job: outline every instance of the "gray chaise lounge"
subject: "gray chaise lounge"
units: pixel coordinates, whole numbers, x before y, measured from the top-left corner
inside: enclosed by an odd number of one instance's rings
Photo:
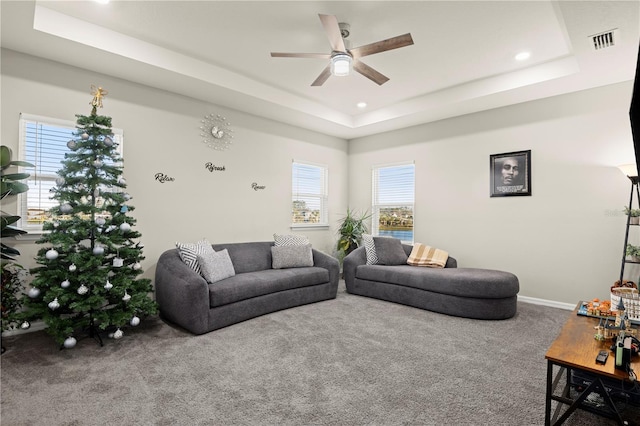
[[[339,264],[337,259],[316,250],[312,250],[314,266],[284,269],[272,269],[272,259],[271,248],[274,242],[252,242],[248,243],[212,244],[215,251],[227,249],[235,270],[236,275],[211,284],[182,261],[176,248],[166,251],[158,259],[155,276],[155,292],[161,315],[164,319],[179,325],[195,334],[201,334],[268,313],[292,307],[334,298],[336,297],[339,278]]]
[[[457,268],[457,261],[450,256],[444,268],[430,268],[406,265],[367,265],[365,247],[360,247],[344,258],[343,269],[346,288],[349,293],[390,301],[436,312],[462,317],[481,319],[505,319],[513,317],[516,313],[519,284],[517,277],[509,272],[471,268]],[[408,256],[411,252],[412,245],[401,245]]]

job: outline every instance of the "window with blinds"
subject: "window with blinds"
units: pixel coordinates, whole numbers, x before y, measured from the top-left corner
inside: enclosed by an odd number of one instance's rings
[[[292,167],[292,227],[319,226],[328,226],[328,168],[324,166],[294,161]]]
[[[18,213],[21,217],[21,228],[29,232],[37,232],[42,230],[42,223],[49,219],[48,211],[59,203],[50,198],[50,190],[56,183],[57,173],[62,167],[61,163],[65,158],[65,153],[70,152],[67,143],[76,137],[72,134],[76,131],[75,122],[25,114],[21,114],[19,126],[20,150],[20,159],[36,166],[32,168],[22,168],[21,170],[31,175],[26,182],[30,188],[26,193],[20,194]],[[119,129],[112,129],[114,135],[112,139],[117,145],[118,153],[122,156],[123,131]]]
[[[407,243],[414,243],[414,211],[415,189],[415,165],[411,163],[402,163],[400,164],[386,165],[374,167],[372,173],[373,200],[372,213],[372,235],[395,237]]]

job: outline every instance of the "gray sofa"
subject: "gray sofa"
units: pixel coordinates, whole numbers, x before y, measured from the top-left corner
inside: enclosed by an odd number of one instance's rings
[[[519,284],[517,277],[509,272],[472,268],[458,268],[456,259],[449,257],[444,268],[431,268],[406,265],[381,265],[377,264],[367,265],[364,245],[344,257],[343,268],[346,290],[350,293],[394,302],[436,312],[462,317],[481,319],[505,319],[513,317],[516,313]],[[403,244],[402,247],[407,255],[411,254],[412,246]]]
[[[272,269],[272,257],[271,248],[274,242],[250,242],[246,243],[212,244],[215,252],[227,249],[234,268],[236,275],[211,284],[181,260],[178,249],[167,250],[159,258],[155,274],[155,293],[161,317],[186,329],[195,334],[201,334],[265,314],[288,308],[334,298],[336,297],[339,278],[339,264],[337,259],[316,250],[312,250],[314,266],[284,269]]]

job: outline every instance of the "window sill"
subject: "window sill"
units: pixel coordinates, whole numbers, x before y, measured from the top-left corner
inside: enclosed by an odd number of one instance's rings
[[[289,229],[329,229],[329,225],[327,224],[291,224]]]

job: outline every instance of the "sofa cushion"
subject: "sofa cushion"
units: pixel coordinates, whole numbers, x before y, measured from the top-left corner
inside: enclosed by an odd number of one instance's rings
[[[201,270],[201,274],[210,284],[235,275],[235,271],[227,250],[225,249],[208,255],[198,255],[197,257]]]
[[[183,262],[199,274],[201,274],[201,270],[197,260],[197,255],[203,255],[207,256],[213,254],[214,251],[210,243],[205,238],[195,243],[184,243],[176,242],[176,247],[179,251],[179,255]]]
[[[402,246],[401,240],[389,237],[373,237],[378,264],[385,265],[402,265],[407,263],[408,256]]]
[[[237,243],[213,244],[213,249],[217,251],[227,249],[235,270],[236,274],[264,270],[268,270],[272,268],[271,248],[274,244],[271,240],[266,242],[247,242]]]
[[[418,266],[440,268],[444,268],[449,257],[447,252],[443,250],[434,248],[420,243],[415,243],[407,261],[407,264],[414,266]]]
[[[238,274],[213,284],[208,285],[210,307],[216,307],[268,294],[295,288],[305,287],[327,283],[329,279],[329,273],[327,269],[319,267],[308,267],[292,269],[272,269],[263,271]]]
[[[282,235],[274,234],[274,246],[285,246],[300,245],[304,245],[309,244],[309,240],[306,236],[290,234],[286,234]]]
[[[359,265],[356,271],[356,279],[387,283],[394,285],[411,287],[429,291],[463,297],[486,298],[499,298],[512,297],[519,292],[519,283],[516,276],[508,272],[484,269],[470,268],[418,268],[408,265],[389,266],[377,265]]]

